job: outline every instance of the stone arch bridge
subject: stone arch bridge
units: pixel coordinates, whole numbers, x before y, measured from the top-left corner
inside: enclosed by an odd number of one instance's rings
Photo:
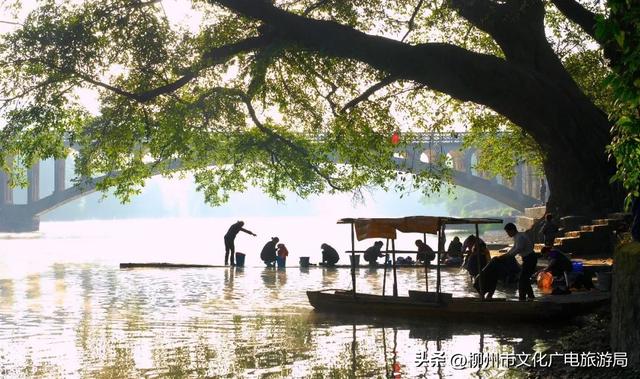
[[[445,159],[452,170],[452,180],[454,184],[475,191],[521,211],[539,202],[540,179],[531,167],[524,165],[517,166],[517,175],[512,180],[502,180],[498,177],[493,177],[485,173],[476,171],[473,167],[477,151],[473,149],[462,149],[462,140],[465,133],[425,133],[418,135],[409,143],[406,151],[398,153],[393,159],[398,165],[415,172],[427,169],[435,162]],[[17,205],[14,201],[14,190],[8,186],[6,173],[0,172],[0,232],[27,232],[39,230],[40,216],[52,210],[96,191],[96,186],[104,177],[93,178],[80,185],[66,187],[66,160],[54,160],[54,179],[53,192],[42,197],[40,193],[40,163],[36,163],[28,171],[27,203]]]

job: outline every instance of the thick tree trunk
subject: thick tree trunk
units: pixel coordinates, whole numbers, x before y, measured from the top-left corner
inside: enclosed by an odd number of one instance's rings
[[[640,330],[638,326],[640,322],[640,280],[637,274],[640,267],[640,243],[636,242],[619,247],[615,253],[612,294],[611,346],[613,351],[620,352],[627,352],[629,361],[628,362],[629,367],[637,367],[640,363]]]
[[[550,190],[549,207],[551,211],[560,215],[579,215],[599,219],[609,213],[621,211],[624,203],[624,193],[620,185],[609,183],[615,171],[615,163],[607,157],[606,146],[610,143],[609,124],[603,113],[585,98],[581,96],[576,98],[568,95],[549,102],[550,104],[557,103],[558,113],[552,128],[545,128],[541,135],[536,127],[529,129],[539,143],[545,155],[544,168]]]
[[[600,218],[609,213],[621,211],[623,203],[624,195],[618,186],[610,184],[610,179],[616,167],[611,163],[606,162],[604,151],[605,144],[599,144],[599,150],[593,148],[585,149],[593,152],[593,156],[589,157],[579,156],[570,153],[571,149],[562,149],[561,143],[547,150],[547,157],[544,163],[544,167],[550,190],[550,196],[548,202],[548,209],[554,213],[561,215],[579,215],[594,218]],[[598,145],[593,141],[589,141],[589,135],[585,135],[574,142],[580,146],[589,146]]]
[[[240,14],[260,20],[272,28],[277,38],[302,48],[330,56],[358,60],[390,74],[399,79],[412,80],[461,100],[485,105],[503,115],[530,134],[539,144],[546,155],[545,168],[551,193],[550,204],[561,215],[571,214],[587,216],[599,216],[622,208],[622,193],[609,184],[609,179],[614,171],[614,164],[608,161],[605,150],[609,140],[609,124],[605,115],[581,92],[550,47],[544,35],[544,9],[542,1],[508,2],[503,6],[482,1],[468,0],[455,1],[462,15],[493,36],[505,52],[506,60],[493,56],[472,52],[450,44],[430,43],[412,46],[392,39],[366,34],[347,26],[328,21],[310,19],[281,10],[264,1],[240,0],[210,0]]]

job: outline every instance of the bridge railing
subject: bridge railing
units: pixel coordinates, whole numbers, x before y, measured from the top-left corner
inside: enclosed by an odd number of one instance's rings
[[[469,134],[468,132],[422,132],[418,133],[409,133],[410,139],[404,141],[410,143],[426,143],[430,142],[435,143],[450,143],[457,144],[462,143],[465,136]],[[311,140],[322,141],[327,134],[321,133],[304,133],[305,137]]]

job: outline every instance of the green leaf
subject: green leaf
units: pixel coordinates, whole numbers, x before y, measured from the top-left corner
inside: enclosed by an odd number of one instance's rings
[[[624,31],[619,31],[615,36],[615,38],[617,42],[620,47],[624,47],[625,38],[625,34]]]

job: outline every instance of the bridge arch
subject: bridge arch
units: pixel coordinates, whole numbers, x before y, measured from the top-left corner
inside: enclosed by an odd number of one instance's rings
[[[495,181],[479,176],[474,175],[469,172],[452,169],[452,180],[453,184],[466,188],[486,196],[502,203],[517,210],[522,211],[526,208],[535,205],[538,201],[536,198],[520,193],[506,186],[499,184]],[[418,173],[433,167],[430,163],[418,163],[414,162],[410,170],[407,170],[406,160],[402,159],[395,159],[396,163],[400,169],[407,171]]]
[[[477,153],[474,149],[461,150],[460,136],[451,137],[446,133],[440,142],[434,142],[434,134],[428,134],[425,138],[417,140],[407,146],[407,150],[393,155],[400,171],[419,172],[433,167],[434,163],[440,161],[441,155],[445,155],[452,171],[452,179],[454,184],[471,190],[492,198],[513,208],[521,211],[539,202],[532,195],[533,177],[526,166],[519,166],[516,178],[506,181],[488,177],[487,173],[477,172],[473,169],[473,160]],[[7,186],[5,173],[0,172],[0,231],[33,231],[39,229],[39,217],[52,210],[96,191],[96,185],[108,176],[89,179],[82,184],[65,188],[65,160],[55,160],[54,193],[39,199],[38,186],[38,163],[31,171],[29,183],[29,196],[27,204],[13,204],[12,193]],[[173,161],[170,166],[179,168],[179,161]]]

